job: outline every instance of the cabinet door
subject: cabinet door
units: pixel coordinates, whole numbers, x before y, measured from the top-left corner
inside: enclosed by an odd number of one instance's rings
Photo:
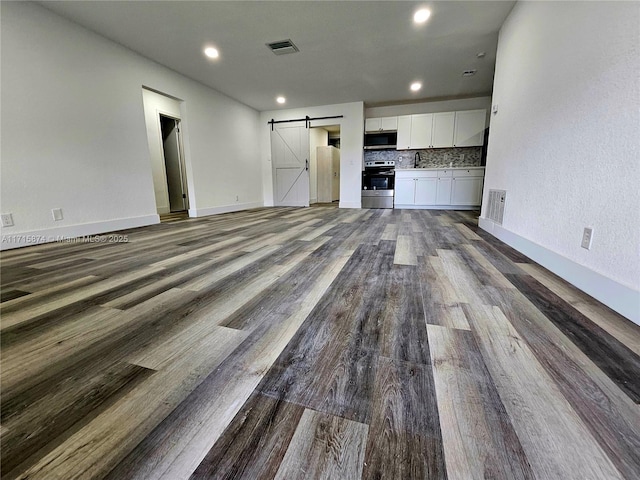
[[[381,128],[381,119],[379,118],[367,118],[365,121],[365,131],[368,132],[376,132],[380,130]]]
[[[415,205],[433,205],[436,203],[437,183],[437,178],[418,178],[415,183]]]
[[[431,144],[432,130],[433,114],[420,114],[411,116],[411,139],[410,144],[412,149],[430,148]]]
[[[410,115],[398,116],[397,129],[397,149],[402,150],[411,149],[411,136],[412,116]]]
[[[395,188],[394,197],[395,195],[394,203],[397,205],[413,205],[415,196],[415,180],[412,178],[396,178],[395,184]]]
[[[455,120],[454,147],[482,146],[484,142],[484,135],[486,115],[486,110],[472,110],[468,111],[461,111],[455,112]]]
[[[436,205],[450,205],[451,201],[452,177],[438,177],[437,190]]]
[[[397,130],[398,126],[398,117],[382,117],[381,119],[380,117],[381,125],[381,130],[386,131],[393,131]]]
[[[453,143],[455,119],[455,112],[446,112],[442,113],[437,113],[433,115],[433,125],[431,146],[437,148],[452,147]]]
[[[453,184],[452,188],[451,201],[451,205],[466,205],[473,206],[481,204],[481,200],[483,177],[458,177],[453,179]]]

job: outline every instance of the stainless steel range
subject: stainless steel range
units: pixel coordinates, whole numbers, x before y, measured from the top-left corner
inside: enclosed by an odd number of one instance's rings
[[[395,172],[395,161],[391,160],[381,160],[379,161],[369,161],[365,162],[365,168],[362,178],[362,208],[393,208],[394,198]]]

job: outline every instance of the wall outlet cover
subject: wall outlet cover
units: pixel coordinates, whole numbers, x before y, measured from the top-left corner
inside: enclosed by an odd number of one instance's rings
[[[581,247],[586,249],[589,250],[591,246],[592,242],[593,234],[593,228],[589,227],[585,227],[583,233],[582,241],[581,243]]]
[[[1,223],[2,227],[9,227],[14,225],[14,224],[11,212],[6,214],[1,214]]]
[[[63,219],[63,216],[62,209],[58,208],[54,209],[52,209],[52,213],[54,221],[59,221]]]

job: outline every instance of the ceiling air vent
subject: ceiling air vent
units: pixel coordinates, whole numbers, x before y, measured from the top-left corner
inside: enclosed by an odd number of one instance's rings
[[[293,43],[289,38],[285,40],[279,41],[266,44],[269,49],[276,55],[282,55],[294,53],[300,51]]]
[[[473,69],[471,70],[467,70],[463,71],[462,76],[464,77],[468,77],[472,76],[476,74],[477,70]]]

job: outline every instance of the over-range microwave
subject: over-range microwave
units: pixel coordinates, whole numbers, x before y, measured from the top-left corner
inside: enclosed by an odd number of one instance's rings
[[[393,131],[385,132],[365,133],[364,140],[364,149],[368,150],[385,149],[395,149],[397,146],[397,132]]]

